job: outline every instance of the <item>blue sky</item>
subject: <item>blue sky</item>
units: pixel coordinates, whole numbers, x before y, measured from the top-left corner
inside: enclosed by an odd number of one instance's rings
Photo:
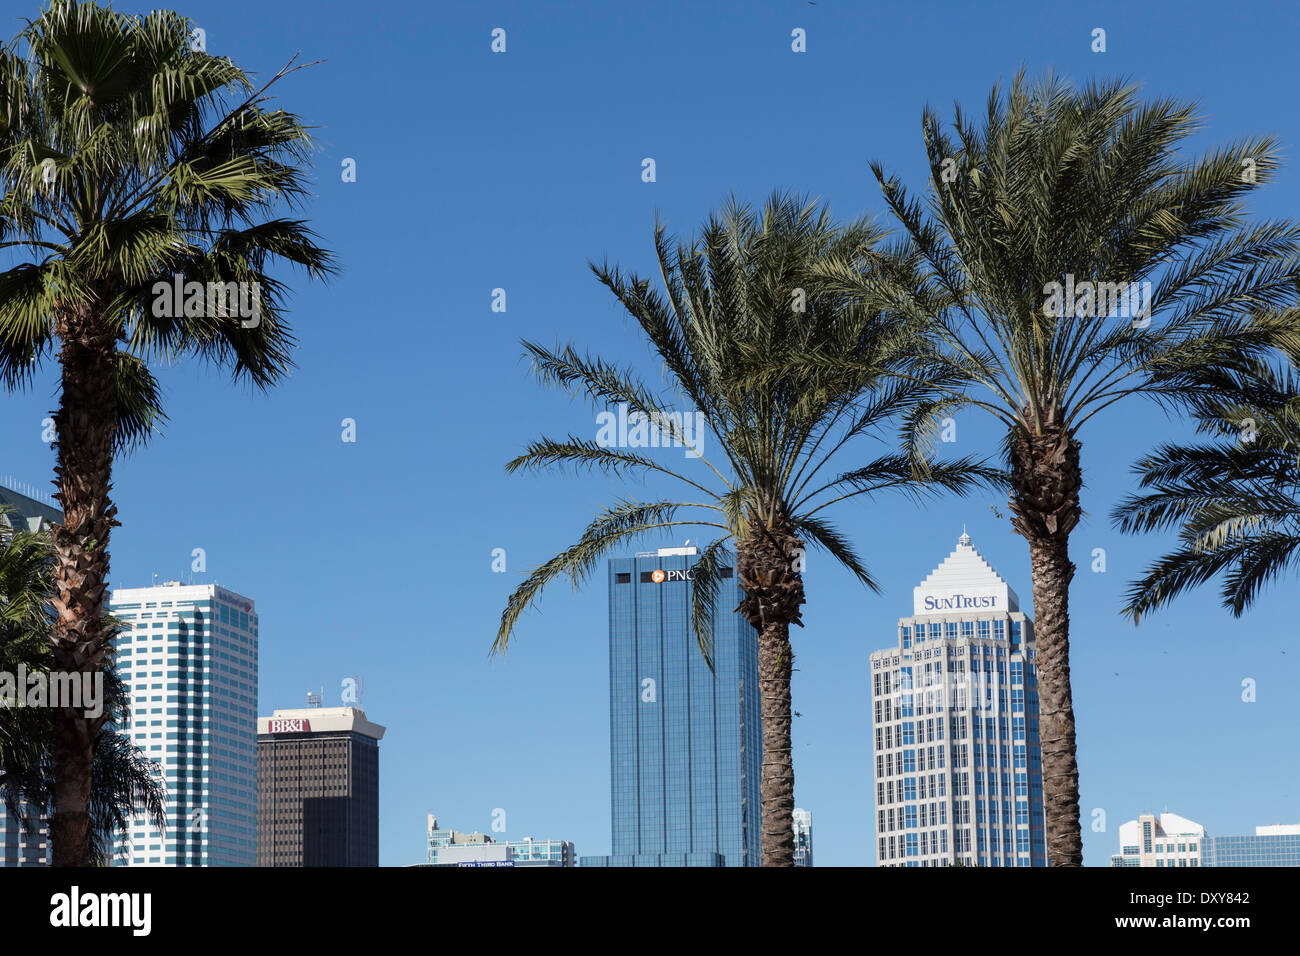
[[[171,423],[163,438],[118,465],[112,583],[126,587],[189,575],[192,549],[206,549],[206,576],[255,599],[261,619],[260,712],[302,704],[309,689],[337,704],[344,677],[363,676],[367,715],[390,728],[381,748],[381,863],[423,862],[425,813],[459,829],[489,831],[497,807],[506,810],[506,836],[572,839],[581,855],[610,851],[606,601],[600,579],[579,594],[560,585],[523,619],[505,659],[487,657],[504,600],[526,570],[570,544],[599,504],[639,489],[596,478],[505,476],[502,465],[539,433],[596,434],[592,412],[532,382],[518,340],[571,341],[656,377],[658,367],[585,262],[606,258],[648,272],[655,215],[688,234],[731,192],[758,202],[777,186],[824,197],[841,219],[884,212],[867,163],[876,158],[915,189],[924,184],[920,113],[929,102],[950,119],[954,100],[978,112],[996,79],[1052,68],[1076,80],[1127,74],[1149,94],[1199,101],[1207,124],[1193,148],[1270,132],[1282,138],[1288,163],[1255,207],[1265,217],[1300,217],[1295,5],[958,3],[418,4],[191,2],[178,7],[206,31],[208,47],[267,77],[296,52],[320,63],[278,85],[282,104],[318,127],[317,194],[308,215],[344,270],[328,287],[297,280],[290,319],[300,340],[295,374],[268,396],[231,386],[227,374],[188,362],[161,371]],[[1086,519],[1074,536],[1073,667],[1087,864],[1105,865],[1122,821],[1166,806],[1219,834],[1250,833],[1257,824],[1300,821],[1300,770],[1292,759],[1298,718],[1288,699],[1300,679],[1292,585],[1272,588],[1240,622],[1219,608],[1213,588],[1185,598],[1136,629],[1117,616],[1125,584],[1165,542],[1117,536],[1106,515],[1133,483],[1128,464],[1184,427],[1132,402],[1091,421],[1083,437]],[[874,596],[813,553],[795,685],[796,804],[813,811],[819,865],[875,862],[867,653],[893,643],[896,617],[910,612],[911,589],[952,550],[964,522],[981,552],[1029,603],[1028,550],[1007,524],[1005,500],[991,494],[964,500],[851,502],[836,514],[885,588]],[[1,472],[47,488],[54,455],[39,437],[57,382],[52,365],[0,418]],[[960,415],[954,453],[996,453],[996,432],[974,412]],[[507,30],[507,53],[489,52],[494,27]],[[807,30],[807,53],[790,51],[792,29]],[[492,549],[505,548],[508,573],[492,573]],[[641,182],[642,158],[656,159],[657,182]],[[1093,28],[1106,29],[1107,52],[1091,53]],[[1089,571],[1096,547],[1107,550],[1106,573]],[[506,312],[490,311],[492,289],[506,289]],[[356,420],[356,443],[341,441],[342,419]],[[343,159],[356,160],[356,183],[341,182]],[[1257,702],[1240,699],[1245,678],[1257,680]],[[1093,832],[1094,807],[1107,814],[1105,832]]]

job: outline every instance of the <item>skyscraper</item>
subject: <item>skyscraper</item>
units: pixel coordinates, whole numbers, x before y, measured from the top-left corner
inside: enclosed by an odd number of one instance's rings
[[[379,743],[387,728],[368,721],[363,711],[355,707],[281,709],[257,720],[257,865],[262,866],[379,866]]]
[[[755,866],[760,864],[760,808],[758,787],[762,745],[758,689],[756,633],[743,617],[732,611],[742,596],[731,567],[720,582],[713,626],[714,671],[710,671],[700,651],[691,622],[692,569],[699,553],[695,547],[667,548],[609,562],[612,813],[612,855],[582,858],[582,866]]]
[[[795,809],[793,813],[793,823],[795,842],[795,866],[808,867],[813,866],[813,842],[812,819],[810,811]]]
[[[897,646],[870,654],[877,814],[877,859],[880,866],[945,866],[957,863],[994,867],[1046,865],[1033,623],[1019,608],[1018,596],[975,550],[964,532],[955,550],[915,589],[913,615],[899,619]]]
[[[0,799],[0,866],[37,866],[48,865],[50,856],[48,825],[43,815],[33,815],[35,811],[24,801],[19,805],[19,812],[30,817],[31,832],[23,830],[23,821],[10,813]],[[62,522],[62,514],[57,508],[0,484],[0,508],[10,509],[0,512],[0,546],[12,531],[35,532],[49,529],[50,525]]]
[[[217,585],[184,586],[174,580],[155,587],[114,590],[110,605],[111,613],[127,622],[127,629],[114,640],[118,671],[131,693],[131,739],[150,757],[160,762],[166,790],[166,832],[160,832],[143,817],[136,817],[114,844],[114,865],[250,866],[256,863],[256,720],[258,649],[258,618],[251,600]]]

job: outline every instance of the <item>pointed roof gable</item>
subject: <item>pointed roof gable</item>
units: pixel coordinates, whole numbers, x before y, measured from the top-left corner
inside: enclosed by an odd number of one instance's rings
[[[914,615],[959,613],[963,611],[1019,611],[1018,597],[1014,591],[973,547],[969,536],[964,531],[955,549],[914,591]]]

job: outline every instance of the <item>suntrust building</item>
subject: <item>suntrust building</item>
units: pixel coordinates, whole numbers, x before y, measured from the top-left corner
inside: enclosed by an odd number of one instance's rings
[[[1032,621],[1020,609],[1017,595],[972,546],[969,536],[963,532],[956,549],[915,589],[913,613],[899,620],[897,646],[870,654],[877,814],[877,859],[880,866],[949,866],[957,864],[1000,867],[1047,866]]]

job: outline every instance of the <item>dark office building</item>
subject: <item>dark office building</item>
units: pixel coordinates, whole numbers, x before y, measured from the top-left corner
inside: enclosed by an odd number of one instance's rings
[[[740,614],[732,612],[742,595],[731,568],[719,585],[713,632],[714,672],[701,654],[691,622],[692,569],[699,556],[694,547],[670,548],[609,562],[612,797],[612,854],[581,859],[581,866],[760,866],[760,814],[759,777],[762,754],[756,632]]]
[[[379,742],[386,728],[368,721],[360,708],[315,708],[275,711],[271,717],[258,718],[257,759],[258,795],[257,834],[257,865],[270,867],[379,866],[378,818]]]
[[[0,866],[48,866],[50,853],[47,823],[43,815],[34,818],[31,831],[24,830],[21,819],[9,813],[3,800],[0,800]],[[61,523],[62,515],[56,505],[48,504],[11,489],[8,485],[18,483],[9,478],[0,478],[0,508],[8,508],[7,512],[0,509],[0,547],[13,532],[37,532],[50,529],[51,525]],[[19,810],[28,815],[33,812],[25,801],[20,801]],[[37,490],[28,488],[34,495]]]

